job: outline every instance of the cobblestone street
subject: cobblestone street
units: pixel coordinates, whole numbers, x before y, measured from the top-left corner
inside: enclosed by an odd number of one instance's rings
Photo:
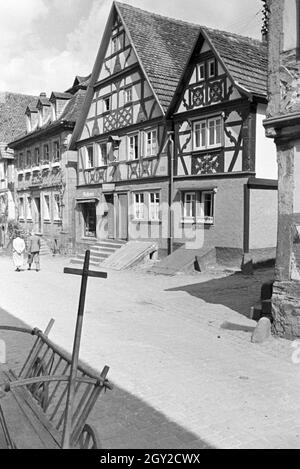
[[[289,341],[273,338],[261,345],[250,343],[251,333],[256,323],[244,317],[259,297],[261,282],[272,277],[272,270],[260,271],[249,277],[236,273],[215,272],[211,274],[179,275],[174,277],[156,276],[141,270],[122,272],[109,271],[107,280],[89,279],[81,352],[81,358],[100,372],[106,363],[110,366],[109,378],[114,384],[114,390],[101,396],[89,420],[98,427],[103,448],[300,448],[300,399],[298,390],[300,382],[300,366],[292,363],[292,347]],[[0,256],[0,292],[1,323],[24,323],[44,329],[51,318],[55,318],[55,324],[49,338],[71,352],[81,278],[61,273],[67,261],[61,258],[42,257],[42,272],[14,272],[11,259]],[[17,367],[29,346],[28,338],[2,333],[0,337],[7,340],[8,362]]]

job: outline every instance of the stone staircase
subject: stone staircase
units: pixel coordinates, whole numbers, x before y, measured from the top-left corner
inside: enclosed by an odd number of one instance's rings
[[[104,261],[111,255],[115,253],[119,249],[126,244],[126,241],[120,240],[112,240],[108,239],[106,240],[100,241],[94,244],[89,247],[91,253],[90,256],[90,265],[98,267]],[[73,264],[78,264],[82,265],[85,257],[85,253],[80,253],[69,261]]]
[[[40,255],[50,255],[52,254],[51,250],[48,245],[44,238],[43,237],[39,238],[41,239],[41,244]]]

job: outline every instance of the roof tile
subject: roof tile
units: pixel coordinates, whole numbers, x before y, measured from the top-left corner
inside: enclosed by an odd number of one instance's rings
[[[167,111],[183,73],[186,67],[196,41],[201,31],[204,31],[222,59],[233,79],[242,87],[254,94],[266,96],[267,78],[267,49],[263,42],[228,32],[221,31],[166,17],[139,9],[123,3],[115,2],[125,23],[142,64],[164,111]]]

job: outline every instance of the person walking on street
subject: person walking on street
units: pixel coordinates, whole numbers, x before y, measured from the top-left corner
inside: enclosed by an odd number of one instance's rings
[[[16,233],[16,235],[13,241],[13,261],[16,268],[16,271],[19,272],[21,271],[21,267],[24,265],[24,261],[25,243],[23,239],[21,238],[19,233]]]
[[[40,269],[40,254],[41,242],[40,237],[39,237],[35,234],[31,234],[29,238],[28,239],[28,263],[29,265],[28,270],[31,270],[31,266],[34,261],[35,263],[37,273]]]

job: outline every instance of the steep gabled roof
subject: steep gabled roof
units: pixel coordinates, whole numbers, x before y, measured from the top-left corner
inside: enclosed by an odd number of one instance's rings
[[[223,31],[217,30],[151,13],[129,5],[115,2],[118,10],[124,22],[143,67],[164,111],[168,109],[180,80],[186,67],[197,40],[202,33],[211,45],[214,51],[224,65],[235,84],[251,94],[266,96],[267,80],[267,49],[266,44],[254,39]]]
[[[209,28],[156,14],[119,2],[114,2],[108,19],[91,77],[82,114],[73,133],[71,147],[74,148],[84,124],[94,92],[93,88],[98,78],[108,44],[115,12],[119,14],[136,54],[141,67],[159,103],[163,113],[167,114],[176,99],[175,94],[178,90],[185,74],[191,57],[201,35],[208,40],[214,52],[237,87],[247,95],[255,95],[266,98],[267,88],[267,50],[265,45],[260,41],[230,33]]]
[[[71,99],[67,103],[61,115],[57,120],[51,121],[51,120],[42,126],[37,128],[32,131],[28,133],[24,131],[20,134],[15,137],[14,141],[9,141],[11,148],[13,148],[25,139],[31,139],[37,136],[46,131],[50,131],[66,124],[69,126],[74,127],[75,124],[80,115],[85,98],[86,90],[80,89],[73,95],[71,95]]]
[[[118,10],[132,41],[140,61],[159,101],[164,111],[166,112],[172,99],[179,80],[183,72],[199,33],[199,26],[178,20],[173,19],[139,9],[126,4],[115,2]]]
[[[266,43],[254,39],[223,31],[215,30],[210,28],[202,27],[202,31],[212,46],[216,54],[220,57],[236,85],[240,86],[252,94],[266,97],[267,89],[267,67],[268,63],[267,52],[267,47]]]
[[[26,108],[32,104],[32,102],[36,102],[37,97],[28,95],[19,94],[17,93],[5,92],[0,94],[0,142],[5,142],[7,143],[14,139],[15,137],[26,130],[26,125],[25,114]]]

